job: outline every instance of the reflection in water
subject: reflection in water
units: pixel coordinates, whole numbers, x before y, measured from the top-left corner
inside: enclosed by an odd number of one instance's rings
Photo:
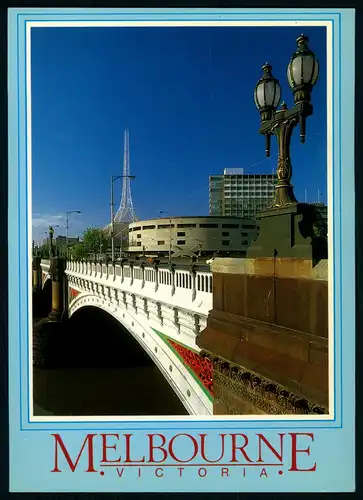
[[[187,415],[187,411],[160,371],[129,332],[115,319],[101,310],[93,307],[85,307],[76,312],[63,328],[50,335],[53,344],[50,350],[52,359],[51,368],[33,368],[34,400],[36,407],[35,414],[42,414],[42,409],[56,415]],[[51,329],[52,325],[48,323],[42,327],[45,331]]]
[[[34,369],[34,399],[40,407],[56,415],[183,415],[187,415],[187,411],[175,395],[167,382],[162,376],[156,366],[147,366],[139,368],[103,368],[93,369],[89,368],[71,369]]]

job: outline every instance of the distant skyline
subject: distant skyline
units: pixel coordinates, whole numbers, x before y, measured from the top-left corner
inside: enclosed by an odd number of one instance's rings
[[[31,42],[32,100],[32,133],[33,239],[40,240],[50,224],[59,225],[55,234],[65,234],[65,211],[81,209],[82,215],[72,214],[69,225],[69,236],[79,236],[90,225],[103,226],[110,222],[110,176],[122,174],[124,129],[129,129],[131,174],[136,176],[131,185],[134,207],[139,219],[157,218],[161,210],[177,215],[208,215],[208,175],[221,174],[225,168],[243,168],[246,173],[270,173],[276,169],[277,144],[272,139],[271,158],[264,157],[264,138],[259,134],[260,118],[252,97],[255,86],[262,74],[261,67],[267,60],[272,66],[274,76],[280,80],[283,99],[290,108],[294,101],[286,76],[286,70],[291,54],[296,50],[296,39],[303,31],[309,38],[309,47],[315,52],[320,64],[320,75],[312,94],[314,113],[307,121],[307,139],[305,145],[300,145],[298,129],[294,133],[291,149],[294,188],[298,200],[304,201],[307,189],[307,202],[314,202],[327,200],[326,115],[326,29],[322,27],[261,27],[91,28],[32,28]],[[120,202],[121,182],[115,184],[116,211]]]

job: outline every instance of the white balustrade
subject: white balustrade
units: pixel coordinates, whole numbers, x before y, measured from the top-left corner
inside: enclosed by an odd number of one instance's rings
[[[66,261],[66,275],[77,280],[91,280],[100,285],[112,287],[120,292],[124,291],[127,295],[131,294],[148,299],[159,300],[163,303],[167,303],[172,307],[181,307],[195,313],[200,313],[207,315],[212,306],[212,294],[213,290],[212,273],[207,271],[197,271],[193,273],[186,269],[176,269],[172,271],[166,268],[156,269],[150,266],[137,266],[104,264],[81,261]],[[50,260],[43,259],[41,263],[43,271],[48,271],[50,266]]]

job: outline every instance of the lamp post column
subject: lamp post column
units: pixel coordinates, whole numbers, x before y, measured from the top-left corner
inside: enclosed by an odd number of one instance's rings
[[[66,216],[66,253],[68,257],[68,237],[69,221],[69,214],[67,211]]]
[[[115,178],[113,175],[111,178],[111,251],[112,261],[113,263],[115,259],[114,238],[114,184]]]
[[[171,258],[172,240],[172,220],[170,217],[169,222],[169,265],[171,262]]]

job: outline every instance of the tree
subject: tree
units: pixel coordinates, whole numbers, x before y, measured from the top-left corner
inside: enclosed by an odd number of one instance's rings
[[[40,246],[38,250],[38,254],[43,258],[49,258],[49,244],[44,244]]]
[[[77,243],[69,249],[70,251],[71,256],[77,258],[82,258],[86,257],[87,253],[85,247],[83,243]]]
[[[93,253],[101,253],[105,252],[108,246],[108,239],[102,229],[94,227],[90,227],[86,229],[83,235],[83,244],[86,254]]]

